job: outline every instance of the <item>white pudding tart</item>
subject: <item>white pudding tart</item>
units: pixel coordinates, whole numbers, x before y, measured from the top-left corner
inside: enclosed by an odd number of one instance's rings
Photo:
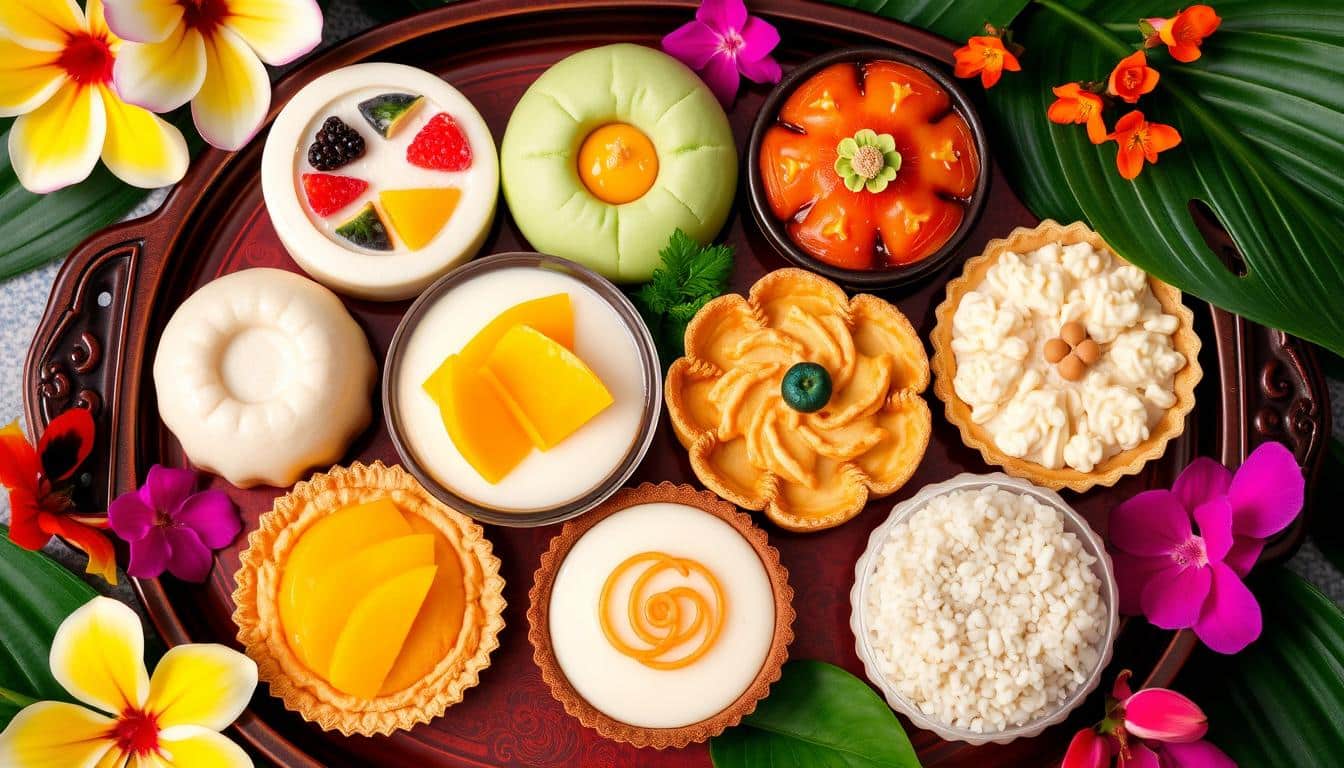
[[[276,232],[294,260],[314,278],[340,293],[367,299],[389,301],[410,298],[478,251],[492,224],[499,187],[498,159],[492,134],[477,110],[460,92],[434,74],[409,66],[370,62],[334,70],[310,82],[293,97],[277,117],[267,139],[262,160],[262,186],[266,205]]]

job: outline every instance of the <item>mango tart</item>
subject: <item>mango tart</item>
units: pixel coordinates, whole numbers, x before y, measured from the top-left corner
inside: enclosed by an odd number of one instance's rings
[[[751,518],[709,492],[666,482],[622,489],[597,508],[566,524],[541,557],[529,595],[529,639],[534,649],[533,657],[554,698],[561,703],[568,714],[606,738],[652,749],[681,748],[717,736],[753,712],[779,678],[794,636],[793,624],[797,614],[792,605],[794,594],[777,550],[769,544],[766,533],[754,525]],[[768,577],[774,621],[763,663],[743,691],[725,708],[704,719],[684,726],[660,728],[635,726],[612,717],[584,699],[565,674],[552,643],[550,604],[561,566],[582,537],[615,514],[640,506],[661,503],[693,508],[721,520],[744,539]],[[596,609],[601,613],[602,633],[620,652],[663,674],[675,674],[694,665],[715,642],[725,620],[722,610],[731,614],[725,621],[733,621],[733,599],[723,593],[732,586],[722,585],[693,557],[675,557],[660,552],[638,554],[622,562],[609,576]],[[626,648],[612,637],[607,621],[609,582],[640,560],[653,561],[652,569],[685,567],[702,572],[712,586],[717,613],[709,615],[710,629],[699,645],[678,644],[687,637],[672,638],[654,650]],[[643,620],[664,623],[653,603],[646,602],[640,607]],[[655,601],[675,594],[680,602],[688,599],[685,589],[675,589],[653,596]],[[658,691],[648,689],[648,696],[657,697]],[[642,578],[634,590],[639,592]]]
[[[689,452],[691,466],[700,480],[721,497],[747,509],[760,510],[782,528],[802,532],[831,528],[855,517],[870,499],[890,495],[907,482],[921,462],[931,434],[931,414],[921,394],[928,387],[930,371],[923,345],[908,319],[889,302],[863,293],[850,299],[837,284],[802,269],[781,269],[763,276],[745,297],[730,294],[713,300],[696,314],[686,332],[686,356],[674,362],[667,376],[666,401],[676,435]]]
[[[435,500],[405,470],[377,463],[337,467],[299,483],[263,514],[240,559],[234,596],[238,640],[258,666],[258,675],[287,708],[325,729],[348,735],[386,735],[439,717],[477,683],[498,643],[505,603],[499,562],[479,525]]]
[[[982,253],[966,261],[961,275],[948,282],[946,297],[936,310],[937,323],[932,333],[934,393],[944,403],[947,420],[958,427],[964,444],[980,452],[986,462],[1003,468],[1006,473],[1054,490],[1066,488],[1080,493],[1097,486],[1111,487],[1124,476],[1138,474],[1147,462],[1163,455],[1169,442],[1184,432],[1186,418],[1195,405],[1195,388],[1203,374],[1197,358],[1202,344],[1194,328],[1193,312],[1183,304],[1181,291],[1149,274],[1145,280],[1162,313],[1177,318],[1178,324],[1171,336],[1172,347],[1186,359],[1171,381],[1173,404],[1164,410],[1145,438],[1133,446],[1103,459],[1088,472],[1066,465],[1052,469],[1034,461],[1009,455],[999,448],[986,428],[972,419],[972,407],[958,396],[955,387],[958,365],[953,343],[955,314],[966,295],[977,288],[1005,254],[1028,254],[1054,243],[1063,246],[1085,244],[1108,255],[1120,266],[1130,266],[1095,232],[1079,221],[1066,226],[1048,218],[1034,228],[1018,227],[1005,238],[990,240]],[[1053,364],[1060,355],[1068,359],[1092,344],[1094,351],[1083,356],[1089,366],[1095,362],[1089,358],[1108,354],[1081,332],[1081,339],[1066,338],[1078,323],[1062,323],[1058,338],[1045,339],[1044,357]],[[1069,373],[1061,370],[1061,377],[1073,381]]]

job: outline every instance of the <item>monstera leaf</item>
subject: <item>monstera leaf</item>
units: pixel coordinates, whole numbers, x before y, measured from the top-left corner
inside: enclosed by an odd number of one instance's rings
[[[1150,64],[1162,72],[1159,86],[1136,106],[1151,120],[1176,126],[1185,140],[1132,182],[1120,178],[1115,167],[1116,143],[1092,146],[1081,126],[1052,125],[1045,117],[1053,86],[1073,81],[1104,80],[1116,62],[1139,46],[1138,18],[1172,15],[1181,4],[1172,0],[1040,0],[1012,25],[1025,49],[1022,73],[1007,75],[989,95],[998,159],[1035,214],[1065,220],[1085,219],[1127,259],[1187,292],[1252,319],[1344,352],[1344,313],[1339,310],[1344,281],[1344,79],[1338,72],[1344,57],[1344,7],[1336,0],[1224,0],[1214,4],[1224,23],[1203,45],[1204,56],[1191,64],[1177,64],[1161,49],[1150,50]],[[1201,218],[1215,222],[1235,241],[1235,253],[1209,247],[1201,230]],[[1109,113],[1111,123],[1131,107]]]
[[[981,34],[986,22],[1001,27],[1006,25],[1028,4],[1028,0],[830,0],[835,4],[849,6],[908,23],[956,40],[963,40],[972,35]]]

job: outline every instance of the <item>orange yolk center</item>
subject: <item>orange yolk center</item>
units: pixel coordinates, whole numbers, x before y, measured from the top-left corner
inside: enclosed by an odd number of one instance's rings
[[[580,147],[578,162],[579,175],[588,191],[602,201],[618,205],[633,201],[643,196],[652,186],[658,174],[658,159],[653,144],[645,134],[631,125],[623,123],[613,123],[598,128],[587,136]]]

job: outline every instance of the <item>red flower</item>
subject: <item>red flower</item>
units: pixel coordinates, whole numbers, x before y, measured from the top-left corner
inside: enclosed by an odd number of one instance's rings
[[[1106,735],[1101,734],[1091,728],[1084,728],[1076,733],[1071,742],[1062,763],[1061,768],[1105,768],[1110,762],[1112,754],[1110,744]]]
[[[117,582],[115,556],[111,542],[99,529],[106,527],[106,520],[77,515],[67,491],[58,487],[68,482],[87,459],[93,447],[94,421],[88,410],[75,407],[52,420],[34,449],[16,422],[0,430],[0,485],[8,489],[11,509],[10,538],[21,547],[38,551],[56,534],[89,555],[88,572],[100,574],[111,584]]]
[[[954,73],[958,78],[967,78],[979,75],[984,88],[991,88],[998,82],[1003,71],[1020,71],[1021,67],[1015,55],[1006,48],[999,37],[991,36],[974,36],[969,39],[967,45],[953,52],[956,63]]]
[[[1145,161],[1155,164],[1158,160],[1158,154],[1180,144],[1181,138],[1177,130],[1169,125],[1147,122],[1142,112],[1136,110],[1128,113],[1117,122],[1113,131],[1106,138],[1118,142],[1117,166],[1122,177],[1132,180],[1140,173]]]
[[[1169,53],[1175,60],[1187,63],[1197,60],[1202,54],[1200,47],[1204,39],[1210,36],[1219,27],[1221,20],[1212,7],[1200,4],[1188,7],[1170,19],[1156,18],[1145,19],[1143,25],[1152,31],[1145,40],[1146,47],[1154,47],[1160,44],[1167,44]]]
[[[1108,80],[1107,92],[1131,104],[1136,103],[1141,95],[1151,92],[1157,85],[1160,75],[1158,71],[1147,66],[1146,52],[1139,50],[1120,61],[1111,73]]]
[[[1077,82],[1056,86],[1052,90],[1057,99],[1047,110],[1048,120],[1058,124],[1086,124],[1088,137],[1093,144],[1101,144],[1107,140],[1107,131],[1102,115],[1105,103],[1098,94],[1085,89]]]

